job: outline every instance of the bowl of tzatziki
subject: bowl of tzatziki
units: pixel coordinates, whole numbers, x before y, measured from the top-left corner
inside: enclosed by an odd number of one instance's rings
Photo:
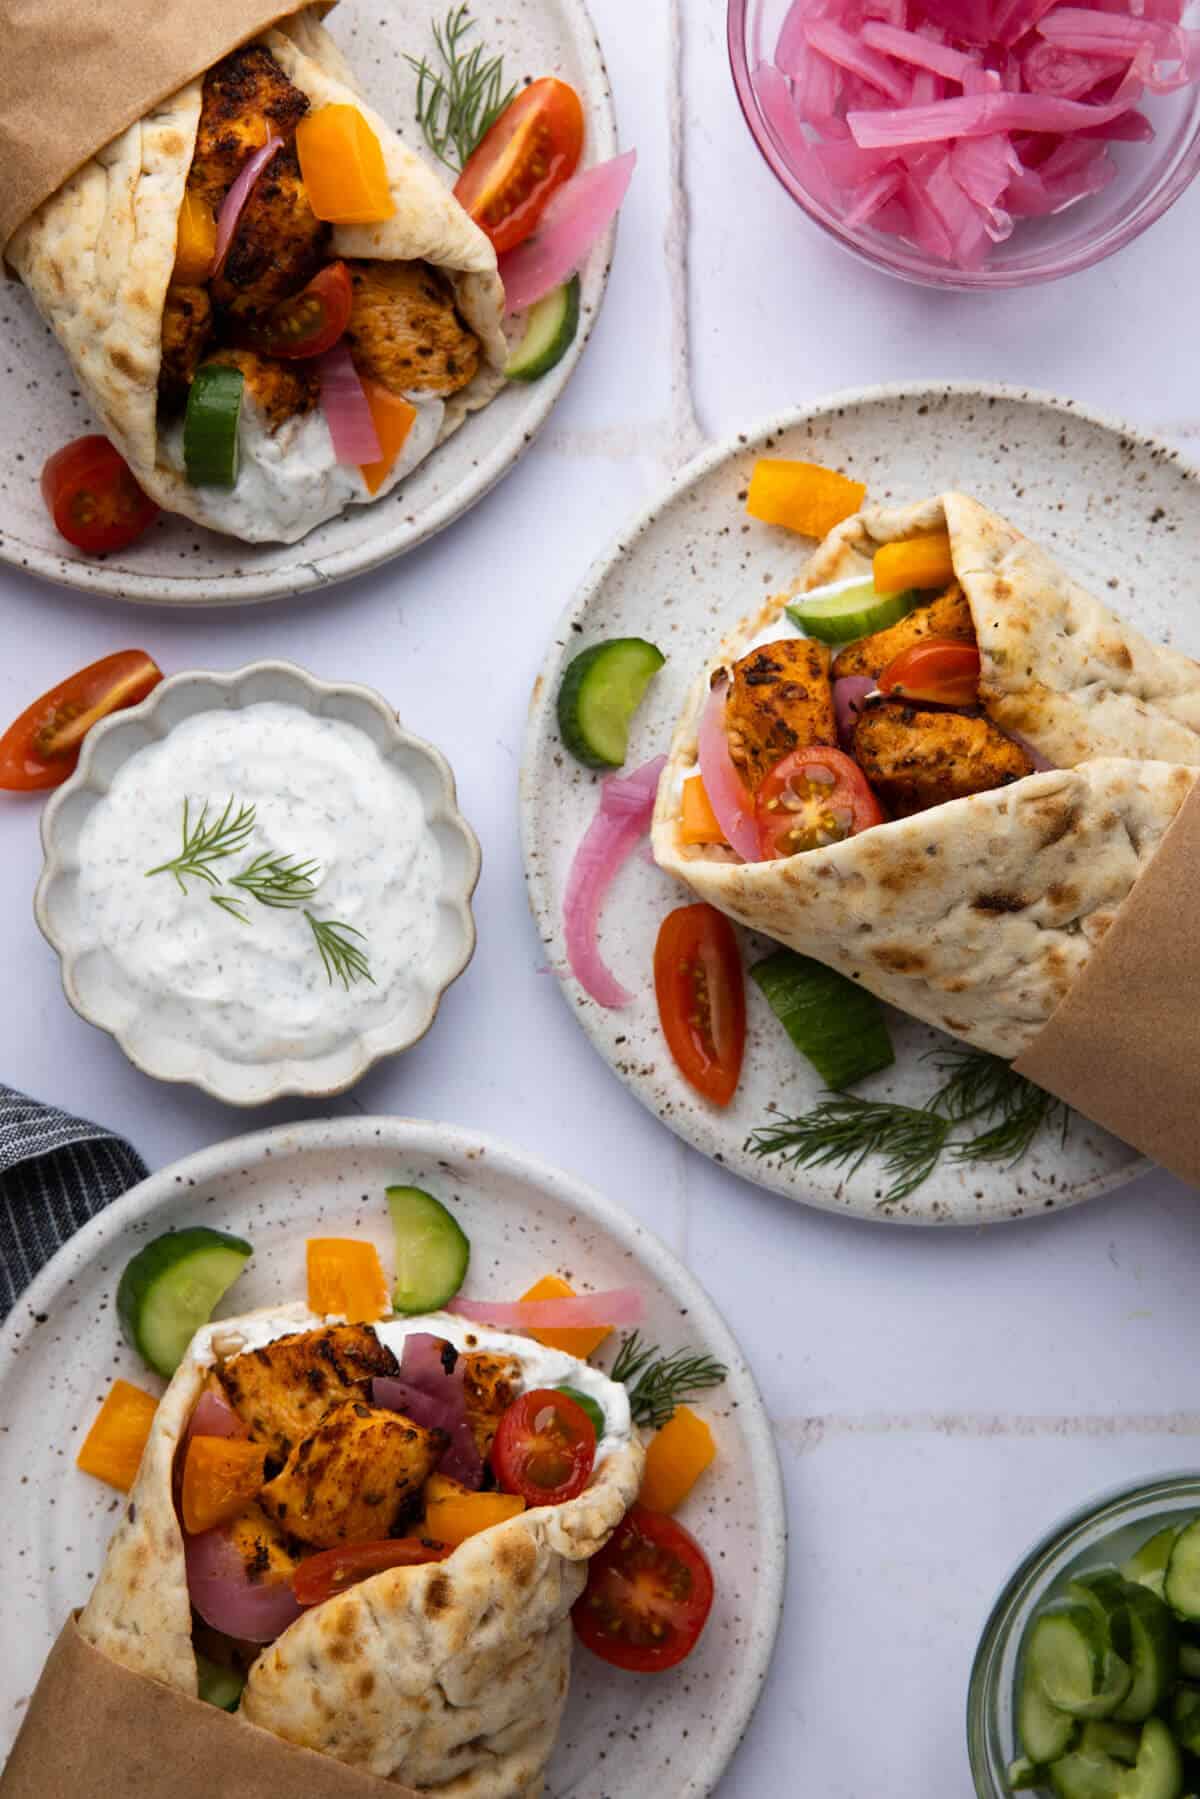
[[[44,866],[35,897],[36,922],[59,956],[65,995],[80,1017],[114,1036],[134,1066],[159,1079],[190,1083],[233,1105],[258,1105],[284,1095],[328,1096],[347,1089],[375,1063],[415,1044],[431,1026],[444,991],[466,968],[476,944],[471,899],[481,867],[478,842],[457,806],[453,775],[441,752],[404,730],[386,699],[364,686],[324,683],[291,663],[261,662],[228,673],[188,672],[168,678],[142,703],[90,731],[76,773],[54,794],[42,818]]]

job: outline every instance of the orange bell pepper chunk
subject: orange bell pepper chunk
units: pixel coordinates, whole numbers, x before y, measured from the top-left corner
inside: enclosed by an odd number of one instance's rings
[[[878,594],[889,594],[914,589],[941,589],[955,579],[949,533],[937,532],[880,546],[873,559],[873,581]]]
[[[724,844],[726,839],[714,812],[702,778],[696,775],[684,782],[682,793],[680,839],[682,843],[690,845]]]
[[[526,1333],[545,1346],[560,1350],[581,1360],[587,1360],[611,1333],[611,1326],[530,1330]],[[520,1296],[523,1301],[575,1297],[575,1290],[562,1278],[552,1274],[543,1277]]]
[[[338,1315],[353,1323],[372,1323],[391,1310],[388,1286],[377,1250],[373,1244],[355,1239],[320,1238],[308,1240],[306,1247],[308,1304],[310,1311],[322,1316]]]
[[[186,189],[178,218],[176,259],[172,275],[173,285],[198,285],[206,281],[210,275],[216,246],[216,221],[211,207],[190,189]]]
[[[669,1513],[675,1511],[716,1456],[716,1447],[711,1431],[705,1421],[687,1406],[680,1405],[671,1418],[656,1434],[647,1447],[644,1475],[639,1497],[641,1503],[652,1510]]]
[[[747,496],[747,511],[757,519],[818,539],[861,508],[867,487],[835,471],[801,461],[765,458],[756,461]]]
[[[467,1492],[442,1498],[427,1498],[424,1529],[420,1534],[437,1542],[455,1547],[470,1537],[522,1513],[526,1503],[520,1496],[499,1492]]]
[[[264,1483],[264,1446],[241,1439],[194,1435],[188,1444],[182,1483],[182,1516],[185,1529],[193,1535],[233,1520],[257,1497]]]
[[[359,108],[348,104],[331,104],[308,114],[297,125],[295,139],[301,170],[312,211],[318,219],[338,224],[368,224],[392,218],[396,209],[390,187],[381,144]]]
[[[136,1478],[158,1403],[150,1393],[118,1378],[113,1383],[77,1455],[76,1467],[123,1491],[128,1491]]]
[[[417,415],[417,408],[410,402],[374,381],[363,379],[363,386],[381,447],[381,459],[360,467],[370,493],[375,494],[389,475],[408,438]]]

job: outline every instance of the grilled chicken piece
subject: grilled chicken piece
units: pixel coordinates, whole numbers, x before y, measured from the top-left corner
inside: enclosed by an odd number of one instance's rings
[[[359,373],[398,394],[419,391],[447,397],[465,386],[476,374],[480,358],[479,341],[457,315],[452,288],[440,272],[421,262],[348,262],[353,288],[353,309],[345,337]]]
[[[957,798],[998,788],[1033,772],[1033,763],[1026,753],[985,718],[944,711],[924,710],[905,704],[877,704],[863,710],[854,732],[854,757],[884,805],[897,817],[908,816]]]
[[[168,288],[164,309],[162,329],[162,358],[159,377],[159,398],[168,408],[176,409],[185,403],[189,388],[211,330],[212,308],[206,288],[198,286],[181,286]]]
[[[317,403],[319,390],[317,377],[306,362],[285,363],[244,349],[222,349],[204,360],[241,369],[245,379],[245,395],[257,404],[272,433],[290,418],[309,412]]]
[[[772,767],[793,750],[818,744],[836,745],[837,737],[829,668],[829,649],[813,639],[789,638],[755,649],[735,664],[725,710],[726,733],[732,761],[739,768],[750,791],[754,793]]]
[[[216,211],[250,155],[264,145],[270,131],[290,142],[297,124],[310,107],[306,96],[290,81],[274,57],[261,45],[248,45],[234,51],[212,67],[204,77],[200,120],[188,183]]]
[[[239,1555],[250,1580],[256,1584],[278,1585],[290,1580],[300,1559],[292,1550],[283,1531],[257,1504],[252,1504],[227,1527],[226,1533]]]
[[[276,1459],[284,1463],[290,1452],[314,1431],[329,1410],[348,1401],[366,1399],[372,1376],[395,1375],[400,1371],[395,1357],[366,1325],[338,1325],[280,1338],[263,1347],[234,1357],[221,1367],[221,1379],[231,1406]]]
[[[837,654],[832,671],[834,679],[852,675],[877,678],[891,661],[904,650],[930,637],[972,643],[976,641],[972,613],[959,585],[954,581],[943,593],[919,605],[892,627],[849,644]]]
[[[321,1549],[348,1542],[371,1541],[387,1537],[403,1514],[420,1506],[422,1487],[449,1442],[445,1432],[425,1430],[395,1411],[375,1407],[362,1400],[350,1400],[328,1412],[319,1426],[294,1448],[283,1471],[261,1490],[260,1504],[282,1529]]]
[[[460,1359],[463,1375],[467,1419],[481,1457],[486,1464],[501,1416],[519,1395],[522,1368],[515,1358],[482,1351],[463,1354]]]
[[[210,284],[215,304],[244,319],[265,312],[281,300],[299,292],[327,259],[332,227],[316,218],[310,206],[294,145],[278,151],[257,180],[243,208],[221,272]]]

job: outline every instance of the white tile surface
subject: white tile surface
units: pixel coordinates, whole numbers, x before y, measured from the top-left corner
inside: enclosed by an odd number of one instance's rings
[[[606,305],[586,360],[544,437],[514,474],[454,530],[395,567],[296,606],[183,616],[88,600],[5,573],[0,579],[0,716],[7,718],[69,669],[125,644],[145,644],[166,668],[229,667],[262,654],[293,656],[323,675],[371,682],[450,756],[484,851],[478,955],[425,1044],[338,1103],[341,1108],[437,1117],[493,1129],[586,1176],[655,1225],[703,1279],[751,1353],[778,1429],[793,1526],[788,1605],[772,1680],[722,1791],[735,1796],[787,1792],[819,1799],[968,1799],[962,1723],[970,1653],[994,1590],[1035,1533],[1094,1489],[1197,1462],[1200,1406],[1191,1360],[1198,1289],[1196,1199],[1161,1175],[1078,1211],[989,1233],[911,1235],[793,1208],[702,1162],[653,1122],[595,1058],[547,974],[525,904],[517,840],[516,763],[529,687],[556,614],[593,558],[690,450],[756,416],[835,388],[886,379],[962,376],[1053,388],[1158,429],[1183,445],[1200,437],[1191,300],[1200,284],[1200,190],[1114,262],[1064,285],[986,299],[928,294],[868,273],[801,219],[757,157],[733,100],[719,0],[592,0],[612,71],[624,141],[641,152]],[[67,1009],[29,906],[38,867],[37,802],[0,804],[0,1078],[125,1130],[154,1165],[238,1131],[300,1114],[294,1105],[241,1116],[190,1092],[152,1085]]]

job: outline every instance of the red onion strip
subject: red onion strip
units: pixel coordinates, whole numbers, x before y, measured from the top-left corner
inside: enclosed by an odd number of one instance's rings
[[[573,974],[587,993],[599,1004],[614,1009],[628,1004],[632,997],[607,967],[600,954],[597,940],[600,910],[608,888],[650,826],[657,786],[666,758],[658,756],[627,777],[610,777],[602,784],[600,808],[576,852],[569,875],[564,902],[564,927],[567,956]]]
[[[319,358],[321,407],[333,441],[337,463],[358,466],[381,461],[382,450],[366,394],[348,348],[339,341]]]
[[[727,682],[721,681],[712,689],[701,720],[698,733],[698,756],[701,775],[712,808],[727,841],[744,862],[756,862],[761,858],[753,801],[731,759],[724,724]]]
[[[218,275],[223,266],[242,211],[257,180],[277,151],[283,147],[283,138],[271,133],[263,146],[252,154],[235,179],[223,201],[217,217],[215,249],[210,271],[210,278]]]

